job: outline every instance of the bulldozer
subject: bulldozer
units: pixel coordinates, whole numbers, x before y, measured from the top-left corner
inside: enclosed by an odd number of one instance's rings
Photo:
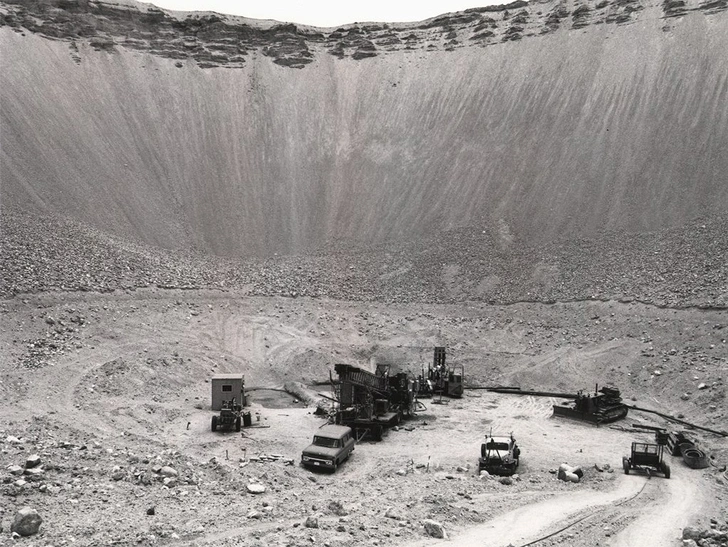
[[[560,404],[553,405],[553,415],[563,417],[599,424],[614,422],[627,416],[629,407],[622,402],[619,389],[605,386],[600,389],[597,384],[593,395],[579,391],[573,401]]]

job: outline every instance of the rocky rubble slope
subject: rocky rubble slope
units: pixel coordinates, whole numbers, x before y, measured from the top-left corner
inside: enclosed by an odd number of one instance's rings
[[[223,259],[190,253],[176,253],[126,241],[70,220],[4,211],[2,215],[3,239],[0,260],[0,294],[4,297],[48,291],[97,291],[130,290],[151,286],[180,289],[207,288],[243,290],[245,294],[267,296],[321,296],[354,301],[451,303],[470,300],[501,304],[520,301],[635,300],[670,307],[692,306],[722,308],[728,306],[728,222],[720,216],[696,221],[684,228],[646,234],[604,233],[592,239],[570,239],[536,247],[526,245],[503,246],[489,237],[486,230],[470,229],[451,230],[421,241],[395,241],[378,246],[364,246],[355,242],[330,241],[317,251],[305,255],[279,256],[258,260]]]
[[[315,542],[334,545],[385,544],[423,536],[421,521],[456,522],[459,527],[481,523],[502,511],[519,492],[527,492],[536,500],[568,488],[547,473],[522,481],[517,477],[506,482],[475,478],[470,467],[450,465],[430,469],[423,463],[412,460],[402,467],[383,466],[375,476],[370,477],[360,499],[351,493],[363,488],[356,480],[306,471],[285,456],[254,451],[242,457],[227,460],[220,458],[199,459],[177,450],[174,446],[122,434],[118,441],[98,439],[92,434],[57,427],[52,416],[35,419],[32,424],[0,432],[0,450],[9,464],[0,477],[0,494],[5,502],[33,507],[44,520],[34,539],[78,545],[198,544],[233,545],[297,545]],[[591,472],[589,486],[613,482],[614,476]],[[401,492],[404,487],[418,491],[416,496],[402,499]],[[496,498],[483,507],[476,500],[495,494]],[[0,514],[0,523],[12,521],[13,513]],[[508,490],[508,499],[497,501],[498,492]],[[232,452],[239,454],[234,439],[227,439]],[[361,502],[376,491],[376,503]],[[532,492],[547,485],[548,492]],[[244,529],[245,538],[237,537]]]
[[[682,536],[683,540],[683,547],[717,547],[728,544],[728,523],[719,523],[717,519],[711,519],[709,528],[705,529],[701,529],[693,526],[684,528]]]

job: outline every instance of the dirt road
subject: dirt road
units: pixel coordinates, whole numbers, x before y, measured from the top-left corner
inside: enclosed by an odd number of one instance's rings
[[[576,492],[561,493],[534,504],[527,505],[501,515],[488,522],[471,528],[458,534],[453,534],[453,541],[464,547],[482,546],[484,542],[491,546],[524,545],[552,534],[558,536],[562,528],[587,518],[604,507],[608,507],[640,494],[645,485],[641,482],[619,478],[618,487],[613,490],[606,492],[587,490]],[[438,544],[435,539],[410,543],[409,547],[416,547]]]

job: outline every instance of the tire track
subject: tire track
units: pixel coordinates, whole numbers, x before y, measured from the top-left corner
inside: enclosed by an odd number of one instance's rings
[[[540,502],[527,505],[501,515],[484,524],[473,527],[453,538],[459,547],[480,547],[485,544],[494,547],[512,545],[536,545],[546,539],[556,535],[618,504],[626,504],[641,495],[645,484],[621,478],[616,489],[608,492],[591,490],[559,494]],[[410,543],[407,547],[422,547],[435,545],[435,541],[425,540],[420,542]],[[567,545],[574,545],[574,541],[564,537]],[[615,513],[615,521],[621,516]]]

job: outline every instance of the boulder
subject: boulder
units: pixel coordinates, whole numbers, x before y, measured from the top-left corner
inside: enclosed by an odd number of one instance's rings
[[[348,512],[341,502],[337,500],[333,500],[328,504],[328,509],[334,514],[338,516],[345,516],[349,514]]]
[[[35,509],[25,506],[18,511],[12,524],[11,531],[23,536],[29,536],[37,533],[42,521],[41,517]]]
[[[37,467],[41,463],[41,459],[39,455],[37,454],[33,454],[26,459],[25,468],[29,469]]]
[[[386,511],[384,516],[395,520],[404,520],[403,516],[398,510],[393,507],[389,507]]]
[[[696,541],[701,539],[701,530],[692,526],[688,526],[683,529],[682,535],[682,539],[687,540],[691,539]]]
[[[264,493],[266,489],[264,485],[257,483],[247,484],[247,490],[249,493],[256,494],[260,494]]]
[[[159,471],[159,472],[162,476],[169,477],[175,477],[179,474],[178,473],[175,469],[169,466],[163,466]]]
[[[313,516],[309,516],[306,520],[305,525],[306,528],[313,528],[311,529],[319,528],[319,522],[317,517]]]
[[[584,472],[581,466],[571,467],[571,472],[575,474],[579,477],[579,479],[583,478],[584,474]]]
[[[44,472],[42,468],[32,468],[24,470],[24,476],[30,481],[38,481],[42,479]]]
[[[574,473],[568,472],[564,472],[562,476],[561,474],[559,477],[562,481],[576,483],[580,482],[580,478]]]
[[[422,523],[426,532],[430,537],[441,539],[446,539],[447,535],[442,525],[438,522],[431,519],[426,519],[422,521]]]
[[[565,463],[559,466],[558,473],[557,475],[559,479],[568,482],[578,483],[584,474],[582,468],[579,466],[573,467]]]

